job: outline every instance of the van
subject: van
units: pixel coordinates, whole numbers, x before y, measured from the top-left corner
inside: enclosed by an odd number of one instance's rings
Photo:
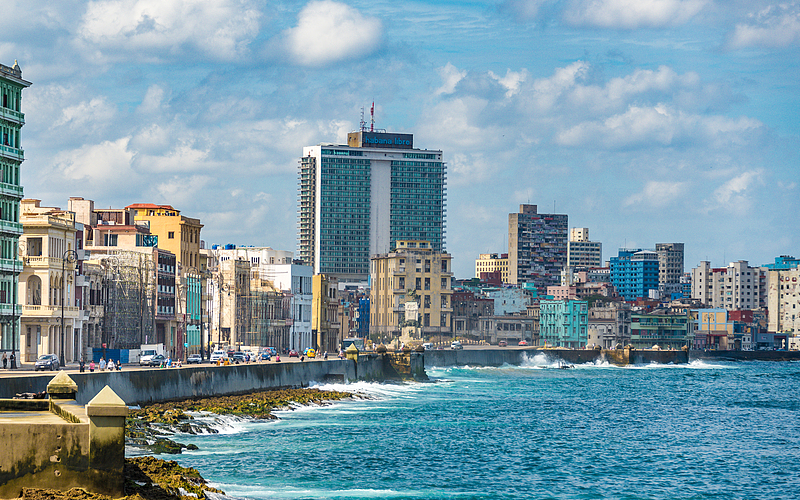
[[[216,363],[218,361],[224,361],[228,357],[225,351],[221,350],[217,350],[212,353],[210,360],[212,363]]]
[[[433,348],[433,344],[431,343],[423,343],[422,346],[424,350],[432,350]]]
[[[152,359],[158,352],[154,349],[147,349],[140,352],[139,362],[140,366],[149,366]]]

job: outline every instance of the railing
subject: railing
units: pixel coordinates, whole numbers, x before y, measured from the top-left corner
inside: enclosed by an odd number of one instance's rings
[[[24,192],[23,187],[11,184],[5,183],[0,182],[0,194],[5,195],[18,197],[22,197]]]
[[[62,259],[58,258],[51,257],[45,256],[34,256],[26,258],[26,265],[33,267],[41,267],[60,268],[62,264]]]
[[[16,263],[13,259],[0,259],[0,271],[7,272],[13,272],[15,269],[17,272],[21,272],[23,267],[22,262],[18,260]]]
[[[16,160],[23,161],[24,159],[24,150],[15,148],[5,145],[0,145],[0,153],[8,157],[10,157]]]
[[[0,118],[4,118],[18,123],[24,125],[25,123],[24,118],[24,114],[20,112],[10,109],[11,108],[0,107]]]
[[[0,231],[10,233],[22,235],[22,225],[21,223],[3,220],[0,220]]]
[[[62,306],[44,305],[22,305],[22,314],[26,316],[55,317],[60,317],[62,313]],[[74,306],[64,306],[63,309],[64,316],[72,319],[78,317],[79,308]]]

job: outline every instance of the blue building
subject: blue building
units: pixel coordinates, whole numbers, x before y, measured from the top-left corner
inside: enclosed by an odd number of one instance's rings
[[[776,257],[774,264],[767,264],[760,266],[772,270],[789,270],[794,269],[800,267],[800,259],[794,258],[793,256],[783,255],[785,256]]]
[[[554,347],[581,348],[586,346],[588,338],[588,302],[583,300],[540,300],[540,345]]]
[[[642,298],[649,298],[650,290],[659,290],[659,262],[657,253],[651,250],[633,249],[620,249],[618,256],[610,258],[610,269],[611,281],[620,295],[627,301],[632,301]]]

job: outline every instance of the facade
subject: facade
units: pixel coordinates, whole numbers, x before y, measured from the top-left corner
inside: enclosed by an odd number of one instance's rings
[[[768,270],[768,310],[769,318],[768,331],[776,333],[791,333],[795,335],[800,334],[800,284],[800,267],[788,270]]]
[[[488,298],[494,300],[494,314],[498,316],[504,316],[514,314],[520,314],[525,312],[527,308],[531,303],[530,295],[526,293],[523,289],[517,288],[501,288],[497,289],[488,289],[484,290],[483,295]]]
[[[729,310],[753,310],[766,307],[766,273],[759,268],[749,266],[747,261],[732,262],[725,268],[712,268],[709,262],[703,260],[697,268],[692,269],[692,298],[698,300],[710,308],[723,308]]]
[[[734,349],[735,345],[734,338],[734,325],[733,321],[729,321],[727,310],[720,308],[714,309],[700,309],[696,311],[696,321],[697,325],[694,334],[692,346],[695,349],[703,349],[726,350]]]
[[[540,312],[539,344],[548,347],[582,348],[587,345],[588,337],[588,301],[570,300],[542,300],[539,302]]]
[[[561,214],[538,214],[537,206],[522,204],[519,213],[509,213],[509,281],[513,284],[533,283],[543,294],[548,286],[558,285],[561,270],[567,263],[567,238],[568,216]]]
[[[771,270],[787,270],[794,269],[800,267],[800,259],[787,255],[783,255],[785,256],[776,257],[774,263],[762,265],[761,267]]]
[[[339,308],[340,302],[338,295],[338,283],[336,279],[325,275],[318,274],[313,276],[312,283],[313,290],[312,309],[312,339],[313,345],[317,350],[334,352],[338,351],[340,345],[343,338],[340,334],[341,325]]]
[[[624,346],[630,344],[631,309],[630,305],[624,302],[613,301],[590,307],[588,313],[588,345],[598,345],[605,349],[612,349],[619,345]]]
[[[192,269],[199,270],[200,264],[200,232],[203,226],[198,219],[188,217],[180,215],[180,211],[169,205],[141,204],[132,204],[124,208],[134,211],[134,222],[147,222],[150,234],[158,236],[158,246],[174,254],[176,258],[180,277],[182,269]]]
[[[627,301],[634,301],[638,299],[649,298],[651,290],[658,291],[659,267],[659,261],[656,252],[639,249],[620,249],[618,256],[610,258],[610,269],[611,281],[619,295]]]
[[[382,338],[390,339],[400,335],[402,326],[414,326],[421,337],[426,339],[432,336],[449,336],[452,328],[453,305],[452,300],[452,279],[451,256],[433,248],[433,242],[414,240],[400,240],[393,252],[373,256],[372,260],[370,317],[371,321],[370,332]]]
[[[299,257],[305,265],[312,266],[314,274],[325,274],[337,278],[341,282],[364,282],[370,274],[370,256],[391,252],[400,240],[428,240],[435,251],[442,252],[445,246],[445,210],[446,168],[441,151],[413,149],[413,135],[362,131],[348,134],[348,145],[317,145],[303,148],[299,174],[298,227],[298,241]]]
[[[22,112],[22,91],[32,84],[23,79],[20,67],[15,60],[14,67],[0,65],[0,140],[0,248],[0,352],[12,351],[17,361],[21,360],[19,317],[21,313],[17,296],[18,278],[22,266],[19,260],[19,238],[23,231],[20,221],[20,202],[23,196],[23,189],[20,183],[20,173],[21,165],[24,160],[24,151],[21,147],[21,129],[25,123],[25,116]]]
[[[485,323],[486,320],[494,316],[494,300],[477,294],[474,292],[466,290],[458,290],[453,292],[452,296],[453,318],[453,326],[454,336],[459,337],[484,338],[490,329]]]
[[[649,349],[656,345],[663,349],[680,349],[686,346],[693,333],[693,328],[690,328],[690,314],[667,314],[664,310],[646,314],[639,314],[635,313],[631,315],[631,345],[636,349]]]
[[[684,243],[656,243],[656,252],[658,256],[659,266],[659,284],[679,285],[684,272]]]
[[[272,322],[265,322],[263,327],[252,326],[261,332],[253,337],[262,339],[260,346],[302,350],[315,345],[316,340],[312,335],[312,270],[310,266],[303,265],[293,259],[293,252],[277,250],[267,247],[237,247],[233,245],[219,246],[215,245],[211,250],[202,251],[216,261],[222,261],[232,259],[247,260],[250,264],[253,294],[250,307],[254,312],[250,315],[257,319],[259,310],[263,310],[261,316],[267,315]],[[265,306],[263,301],[274,302],[278,299],[272,295],[280,293],[286,301],[287,313],[285,319],[278,305]],[[262,292],[272,292],[268,299]]]
[[[500,272],[502,283],[509,283],[508,254],[495,254],[480,254],[478,259],[475,262],[475,277],[481,279],[484,273],[489,273]]]
[[[22,308],[20,345],[23,360],[30,362],[35,361],[41,354],[56,354],[62,364],[77,361],[84,354],[83,350],[86,340],[83,336],[82,322],[83,318],[76,299],[84,294],[76,288],[85,284],[84,276],[79,283],[76,276],[80,274],[81,261],[76,251],[77,227],[74,214],[54,207],[40,207],[40,200],[26,199],[20,202],[21,214],[20,219],[24,232],[20,242],[24,264],[19,279],[18,293]],[[10,295],[11,290],[2,290],[5,294]]]
[[[602,243],[589,241],[589,228],[571,228],[567,251],[567,265],[574,267],[598,267],[602,266]]]

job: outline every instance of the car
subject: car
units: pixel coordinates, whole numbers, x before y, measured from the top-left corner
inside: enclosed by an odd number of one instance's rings
[[[35,361],[34,366],[34,371],[44,370],[48,370],[52,371],[58,369],[60,366],[59,360],[57,356],[53,354],[43,354]]]
[[[213,364],[219,361],[224,362],[228,357],[225,351],[221,350],[217,350],[212,353],[210,360]]]
[[[271,359],[271,355],[269,351],[265,350],[260,353],[260,359],[263,361],[268,361]]]
[[[315,358],[316,356],[316,352],[314,349],[310,348],[309,348],[304,351],[304,355],[309,358]]]
[[[299,357],[299,352],[293,349],[289,351],[288,356],[289,357]]]
[[[502,340],[498,342],[498,346],[501,347],[507,347],[508,343],[506,342],[508,341]]]
[[[464,349],[463,348],[463,346],[460,341],[453,341],[451,344],[451,349],[456,350]]]
[[[433,344],[431,343],[423,343],[422,346],[424,350],[432,350],[433,348]]]
[[[157,351],[154,349],[145,349],[140,352],[139,362],[140,366],[150,366],[150,362],[153,356],[157,355]]]
[[[187,360],[187,364],[199,364],[203,362],[203,360],[200,354],[192,354],[188,356]]]
[[[528,346],[528,342],[526,340],[522,340],[517,344],[520,346]]]
[[[232,362],[236,363],[245,362],[246,357],[244,352],[240,351],[235,351],[232,357],[231,358]]]
[[[228,358],[232,358],[236,350],[229,348],[226,352]]]
[[[153,356],[152,356],[149,362],[149,366],[160,366],[165,363],[167,358],[163,355],[162,354],[158,354]]]
[[[275,356],[279,353],[278,352],[275,347],[266,347],[265,350],[269,351],[269,352],[271,356]]]

